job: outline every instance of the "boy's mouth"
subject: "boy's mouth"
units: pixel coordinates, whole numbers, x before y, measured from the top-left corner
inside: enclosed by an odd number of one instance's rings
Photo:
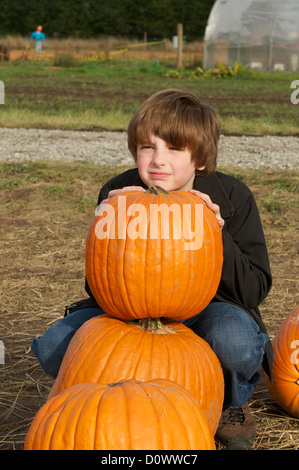
[[[158,172],[149,172],[150,177],[153,179],[163,179],[169,176],[169,174],[168,173]]]

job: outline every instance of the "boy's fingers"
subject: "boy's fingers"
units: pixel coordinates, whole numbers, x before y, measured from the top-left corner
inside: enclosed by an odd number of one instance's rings
[[[221,216],[220,213],[220,207],[216,204],[212,202],[210,196],[197,190],[191,189],[188,191],[192,193],[192,194],[196,195],[202,199],[206,203],[207,207],[213,211],[217,219],[218,223],[221,228],[224,226],[224,221]]]
[[[121,188],[113,190],[110,190],[108,194],[108,197],[102,201],[101,202],[101,203],[105,203],[111,198],[125,191],[138,191],[145,192],[145,190],[143,187],[137,186],[129,186],[127,187]]]

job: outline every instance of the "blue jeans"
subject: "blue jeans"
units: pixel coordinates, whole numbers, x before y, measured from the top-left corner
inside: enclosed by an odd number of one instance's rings
[[[198,335],[208,342],[218,357],[224,373],[225,387],[224,408],[234,408],[241,407],[251,396],[259,379],[258,371],[263,359],[266,344],[269,340],[268,335],[261,332],[255,321],[243,310],[236,306],[227,303],[217,302],[210,304],[199,314],[183,322]],[[48,329],[42,337],[35,338],[32,343],[32,349],[44,370],[52,377],[56,377],[62,360],[71,338],[82,324],[93,317],[105,313],[99,308],[86,308],[76,311],[58,321]]]

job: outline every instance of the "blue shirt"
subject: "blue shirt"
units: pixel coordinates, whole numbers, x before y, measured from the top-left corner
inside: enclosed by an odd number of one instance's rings
[[[30,38],[31,42],[34,38],[37,41],[41,41],[41,39],[44,43],[45,41],[45,36],[43,32],[38,32],[36,31],[31,34],[31,40]]]

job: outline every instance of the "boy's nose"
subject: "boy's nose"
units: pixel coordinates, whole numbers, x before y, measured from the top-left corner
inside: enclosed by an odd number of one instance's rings
[[[153,153],[153,162],[157,165],[164,165],[165,163],[165,156],[163,150],[159,149],[155,149],[155,151]]]

